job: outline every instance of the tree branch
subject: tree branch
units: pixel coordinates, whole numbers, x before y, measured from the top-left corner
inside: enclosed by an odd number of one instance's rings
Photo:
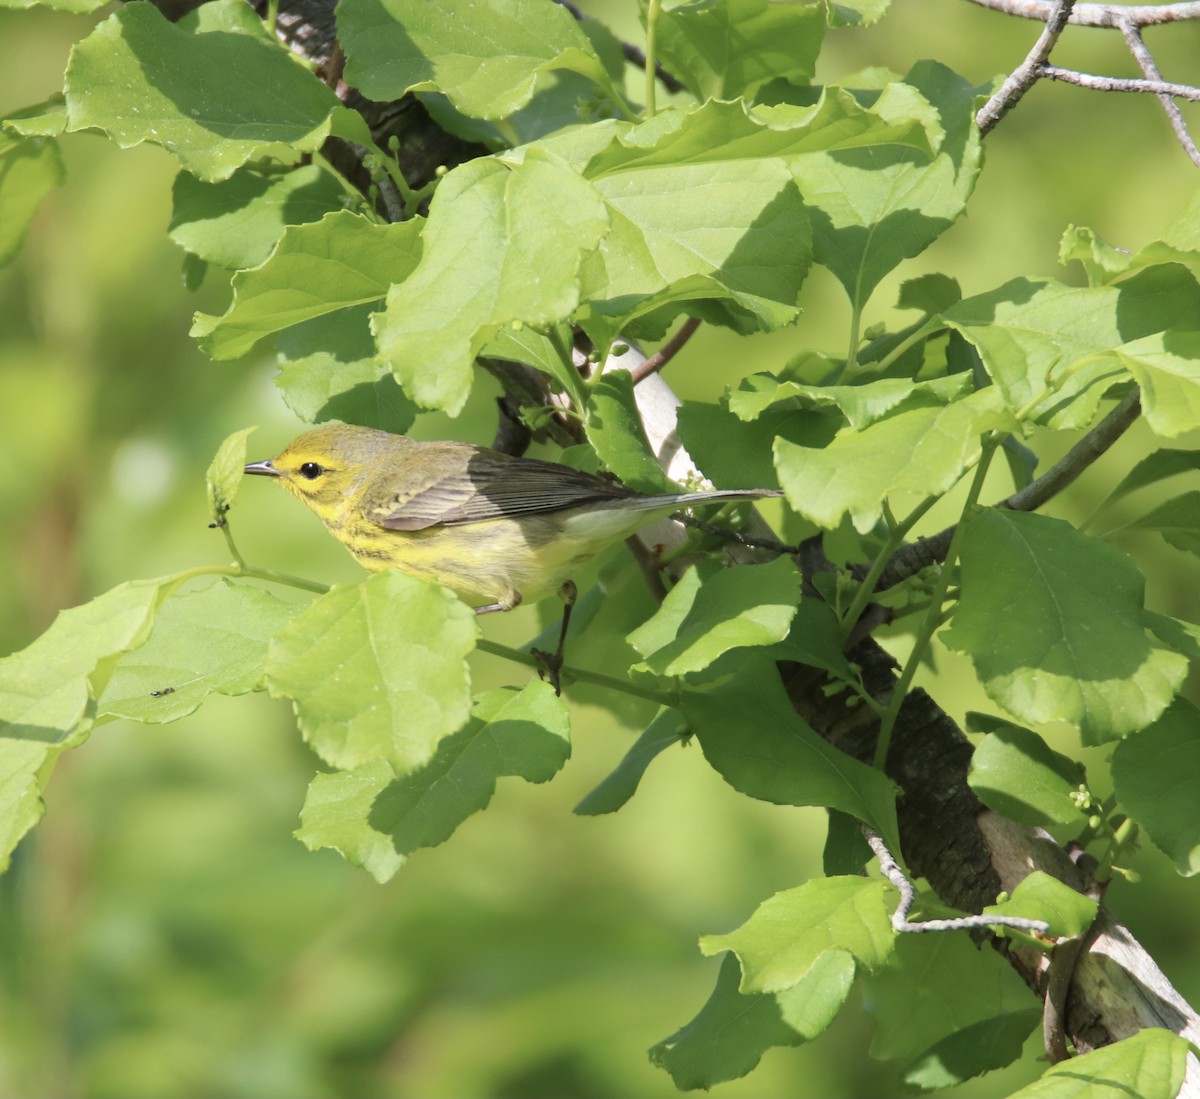
[[[1041,34],[1023,63],[1014,70],[997,91],[977,113],[976,122],[982,135],[986,135],[1008,111],[1014,107],[1040,76],[1053,48],[1066,25],[1075,0],[1056,0]]]
[[[1118,26],[1133,56],[1147,79],[1151,81],[1162,81],[1162,75],[1158,68],[1153,56],[1143,40],[1140,28],[1126,15],[1120,19]],[[1191,137],[1178,105],[1170,94],[1160,94],[1159,99],[1177,139],[1195,165],[1200,168],[1200,153]]]
[[[651,375],[661,370],[687,343],[698,328],[701,322],[698,318],[689,317],[671,339],[657,352],[647,358],[630,372],[634,387]]]
[[[1172,22],[1200,19],[1200,2],[1186,2],[1149,6],[1084,3],[1075,5],[1069,19],[1072,25],[1108,28],[1118,27],[1123,19],[1138,27],[1166,24]],[[1056,7],[1052,0],[971,0],[974,4],[1005,14],[1046,23]]]
[[[1118,78],[1086,73],[1047,64],[1039,66],[1038,75],[1045,78],[1099,91],[1155,94],[1161,97],[1178,97],[1200,102],[1200,88],[1168,82],[1135,78]]]

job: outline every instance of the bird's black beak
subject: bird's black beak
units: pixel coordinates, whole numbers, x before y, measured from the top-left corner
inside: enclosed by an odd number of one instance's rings
[[[272,465],[271,460],[266,460],[258,462],[252,463],[245,465],[244,474],[259,475],[277,477],[282,475],[281,472]]]

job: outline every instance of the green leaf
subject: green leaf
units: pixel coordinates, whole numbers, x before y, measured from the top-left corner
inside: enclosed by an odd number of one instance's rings
[[[631,488],[649,494],[678,491],[658,463],[648,441],[634,394],[632,377],[627,371],[618,370],[602,374],[589,388],[584,423],[587,436],[605,467]]]
[[[938,273],[931,273],[908,280],[901,284],[896,308],[918,310],[926,314],[936,314],[945,311],[962,299],[961,287],[955,278]]]
[[[317,222],[328,213],[343,209],[348,199],[344,187],[336,178],[313,163],[282,172],[269,170],[265,165],[253,165],[237,169],[229,178],[218,182],[206,182],[185,171],[178,174],[173,187],[173,208],[167,235],[179,246],[207,261],[232,270],[257,267],[267,259],[288,226]]]
[[[459,412],[469,392],[473,359],[502,327],[516,321],[543,329],[566,319],[577,305],[579,268],[584,256],[596,246],[609,225],[604,207],[594,189],[563,163],[538,149],[529,149],[520,165],[494,158],[477,158],[449,172],[440,184],[431,205],[421,261],[411,275],[388,293],[386,311],[372,319],[380,355],[389,362],[407,393],[421,405]]]
[[[872,1059],[908,1063],[935,1043],[973,1023],[1028,1003],[1028,990],[993,951],[983,951],[966,935],[961,933],[899,934],[892,954],[886,965],[863,977],[863,999],[876,1028],[868,1050]]]
[[[1077,794],[1083,779],[1082,770],[1078,763],[1054,751],[1033,731],[1007,723],[1001,723],[983,739],[973,754],[968,774],[968,784],[984,804],[1002,815],[1028,826],[1048,826],[1080,821],[1082,811],[1072,796]]]
[[[391,286],[405,279],[416,267],[421,254],[420,222],[416,220],[384,225],[344,210],[327,215],[318,222],[287,228],[267,261],[256,269],[238,272],[233,279],[234,300],[224,315],[218,317],[197,312],[190,334],[200,338],[201,347],[214,359],[233,359],[245,354],[262,337],[296,324],[342,310],[382,303]]]
[[[234,696],[263,688],[263,666],[271,638],[302,606],[284,601],[259,588],[221,581],[205,589],[170,598],[160,608],[147,643],[122,658],[97,704],[98,716],[123,717],[151,724],[174,721],[195,711],[211,692]]]
[[[1171,477],[1200,470],[1200,450],[1186,450],[1163,448],[1155,451],[1136,463],[1112,491],[1105,502],[1111,503],[1138,489],[1154,484]]]
[[[840,809],[873,826],[893,850],[899,849],[893,789],[884,775],[829,745],[802,720],[790,703],[773,662],[764,656],[746,655],[733,679],[702,687],[690,687],[682,692],[681,708],[709,763],[736,789],[756,798],[778,804],[821,805]]]
[[[970,375],[958,374],[919,382],[898,378],[885,378],[859,385],[812,385],[768,374],[756,374],[743,379],[736,390],[730,391],[728,399],[730,410],[742,420],[754,420],[769,408],[784,405],[797,408],[839,409],[853,428],[860,431],[881,420],[911,409],[943,407],[967,395],[971,384]]]
[[[787,639],[772,651],[776,659],[792,661],[825,670],[843,682],[855,682],[858,676],[845,655],[842,628],[832,608],[818,597],[807,596],[800,601]]]
[[[320,757],[336,768],[351,769],[375,759],[386,759],[402,775],[429,762],[442,739],[460,728],[468,717],[470,700],[466,655],[473,649],[478,628],[473,613],[447,590],[394,571],[383,571],[356,585],[334,587],[296,616],[272,639],[266,662],[267,683],[272,696],[292,699],[303,735]]]
[[[50,628],[28,647],[0,660],[0,869],[6,866],[10,852],[41,816],[40,789],[49,776],[48,762],[53,762],[61,748],[81,741],[92,727],[96,699],[102,694],[121,655],[140,646],[149,634],[157,608],[182,579],[182,575],[125,583],[82,605],[60,613]]]
[[[715,0],[697,8],[682,7],[661,12],[656,22],[656,52],[667,69],[699,100],[750,100],[763,85],[778,78],[804,86],[812,80],[825,29],[824,13],[818,5],[777,4],[764,0]],[[640,5],[645,21],[645,0]]]
[[[0,266],[9,262],[19,250],[27,230],[41,201],[49,191],[62,183],[65,172],[57,143],[52,139],[41,137],[21,138],[14,135],[8,126],[0,126],[0,210],[5,211],[0,221]]]
[[[814,1037],[833,1020],[848,995],[855,971],[854,957],[843,951],[828,951],[817,960],[807,975],[791,988],[776,994],[744,994],[738,990],[741,973],[736,956],[731,953],[724,958],[713,993],[698,1015],[676,1033],[653,1046],[648,1053],[653,1063],[668,1072],[679,1090],[704,1088],[749,1074],[767,1050],[776,1046],[795,1046]]]
[[[1158,531],[1170,545],[1183,551],[1200,555],[1200,491],[1190,491],[1168,500],[1156,507],[1146,514],[1123,525],[1120,530],[1137,530]]]
[[[655,717],[626,753],[616,768],[575,806],[574,813],[581,815],[600,815],[617,811],[633,796],[647,768],[660,753],[673,745],[680,744],[687,733],[686,725],[678,711],[665,707]]]
[[[1025,1041],[1039,1023],[1042,1013],[1038,1008],[1028,1008],[985,1019],[967,1026],[941,1040],[915,1060],[904,1072],[904,1080],[909,1086],[925,1090],[933,1090],[955,1086],[971,1078],[1006,1066],[1019,1059]]]
[[[1051,926],[1046,935],[1063,938],[1073,938],[1083,934],[1095,920],[1098,908],[1097,902],[1042,871],[1033,871],[1016,886],[1009,898],[995,905],[985,906],[982,914],[1013,916],[1045,921]],[[1008,929],[1008,934],[1020,934]]]
[[[1147,1028],[1116,1043],[1050,1066],[1040,1079],[1010,1095],[1008,1099],[1131,1099],[1175,1099],[1182,1085],[1187,1065],[1188,1041],[1165,1029]]]
[[[822,860],[824,873],[828,877],[859,874],[874,856],[862,830],[860,822],[843,812],[831,809],[828,813],[828,826]]]
[[[884,502],[898,495],[906,501],[902,506],[892,501],[894,509],[901,513],[929,496],[943,495],[979,458],[983,434],[1012,427],[1011,416],[1003,410],[993,387],[944,406],[920,407],[891,416],[859,431],[847,427],[824,449],[798,445],[782,437],[775,442],[775,460],[780,482],[792,507],[823,529],[835,529],[844,515],[849,515],[857,532],[866,533],[882,518]]]
[[[985,508],[967,517],[961,529],[961,599],[951,628],[943,636],[948,647],[968,654],[989,696],[1021,720],[1033,724],[1059,719],[1077,725],[1086,744],[1102,743],[1146,726],[1161,714],[1183,682],[1187,660],[1147,639],[1143,609],[1144,579],[1128,559],[1113,548],[1084,535],[1059,519]]]
[[[375,345],[370,330],[370,304],[317,317],[282,331],[276,340],[281,370],[274,381],[288,406],[303,420],[313,424],[332,419],[404,434],[412,425],[418,412],[387,367],[375,360]]]
[[[24,137],[58,137],[64,132],[66,124],[66,110],[65,97],[60,93],[55,93],[42,102],[16,111],[0,120],[0,128],[9,133]]]
[[[725,653],[738,648],[772,645],[786,638],[800,598],[801,577],[790,558],[785,556],[768,564],[689,569],[665,598],[658,613],[626,638],[645,659],[641,666],[659,676],[676,676],[704,670]]]
[[[1200,723],[1200,711],[1180,698],[1156,721],[1145,729],[1121,742],[1113,753],[1112,774],[1116,793],[1121,805],[1145,830],[1156,845],[1174,861],[1177,871],[1186,877],[1200,872]]]
[[[66,73],[68,130],[99,128],[123,149],[148,141],[160,145],[177,155],[184,169],[205,180],[225,179],[251,159],[316,151],[328,135],[330,112],[339,104],[332,91],[290,57],[285,48],[266,33],[252,9],[240,0],[215,0],[177,23],[168,22],[151,3],[132,3],[109,17],[73,49]]]
[[[850,876],[815,880],[777,894],[761,904],[749,920],[734,932],[701,937],[700,952],[710,956],[729,949],[738,955],[742,969],[741,992],[777,992],[794,986],[828,951],[845,951],[869,969],[884,963],[890,952],[895,938],[886,904],[889,888],[882,880]]]
[[[825,0],[828,23],[832,28],[866,26],[872,25],[882,18],[890,4],[890,0],[833,0]]]
[[[226,437],[220,445],[206,472],[206,490],[213,527],[225,526],[225,517],[235,499],[241,482],[246,461],[246,438],[257,428],[249,427],[235,432]]]
[[[586,34],[567,10],[546,0],[492,0],[485,5],[466,0],[440,0],[434,19],[425,0],[343,0],[338,9],[338,35],[347,55],[346,80],[371,99],[388,102],[414,90],[443,92],[460,113],[480,119],[502,119],[529,102],[536,90],[539,74],[565,68],[591,78],[600,88],[610,88],[609,76]]]
[[[548,684],[534,679],[521,690],[506,688],[486,692],[475,698],[470,719],[462,729],[441,741],[433,758],[422,768],[398,778],[382,759],[349,771],[317,776],[310,787],[297,836],[312,850],[331,846],[382,881],[392,876],[412,851],[444,842],[469,815],[487,808],[499,778],[513,775],[539,784],[555,776],[570,755],[569,726],[565,705]]]
[[[363,868],[381,883],[390,880],[403,865],[406,858],[394,848],[390,838],[371,826],[369,819],[372,808],[379,796],[394,780],[394,772],[385,759],[374,759],[352,770],[317,774],[309,785],[301,815],[301,825],[295,832],[296,837],[310,849],[333,848],[353,865]]]
[[[1200,331],[1165,331],[1134,340],[1112,351],[1113,358],[1133,375],[1141,389],[1141,405],[1143,414],[1151,427],[1160,436],[1173,438],[1192,430],[1200,419]],[[1189,322],[1194,323],[1194,312]]]
[[[1193,623],[1149,612],[1145,616],[1147,628],[1160,640],[1192,662],[1200,662],[1200,626]]]
[[[823,152],[801,159],[796,166],[797,181],[807,204],[813,209],[813,257],[835,274],[856,310],[863,307],[880,281],[904,260],[918,255],[960,216],[973,189],[980,164],[979,134],[973,123],[977,90],[941,65],[921,61],[905,78],[905,82],[888,85],[871,108],[884,118],[922,116],[937,145],[932,157],[900,145],[851,151]]]

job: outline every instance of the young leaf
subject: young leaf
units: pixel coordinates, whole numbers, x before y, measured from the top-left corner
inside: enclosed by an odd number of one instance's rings
[[[1010,1095],[1008,1099],[1129,1099],[1132,1095],[1142,1099],[1175,1099],[1182,1085],[1187,1066],[1188,1044],[1186,1039],[1164,1029],[1146,1028],[1123,1040],[1051,1066],[1040,1079]]]
[[[1120,737],[1150,723],[1165,709],[1183,681],[1187,660],[1147,639],[1143,607],[1144,579],[1129,560],[1113,548],[1080,533],[1063,521],[1043,516],[985,508],[965,518],[961,532],[962,596],[953,623],[943,637],[948,647],[969,654],[989,696],[1021,720],[1032,723],[1063,719],[1079,726],[1085,743],[1094,744]]]
[[[197,312],[190,334],[200,338],[201,347],[214,359],[231,359],[245,354],[264,336],[321,316],[361,306],[381,304],[392,285],[405,279],[416,267],[421,254],[421,223],[417,220],[384,225],[344,210],[326,215],[321,221],[288,228],[263,266],[236,274],[233,279],[234,300],[222,317]]]
[[[1034,732],[1012,724],[1001,723],[980,742],[973,755],[968,775],[968,783],[983,803],[1000,814],[1030,826],[1047,826],[1081,821],[1081,809],[1073,799],[1082,781],[1082,768],[1078,763],[1054,751]]]
[[[1116,793],[1121,805],[1146,831],[1157,846],[1171,858],[1180,874],[1191,877],[1200,870],[1200,710],[1179,698],[1159,719],[1145,729],[1118,744],[1112,759],[1112,775]]]
[[[27,229],[41,201],[49,191],[62,183],[65,173],[57,141],[43,137],[19,138],[6,126],[0,126],[0,208],[5,212],[0,221],[0,267],[9,262],[19,250]]]
[[[303,605],[287,603],[263,589],[222,580],[208,588],[168,599],[158,613],[148,642],[121,659],[97,704],[98,716],[123,717],[152,724],[174,721],[195,711],[212,691],[232,696],[263,688],[263,665],[271,638]]]
[[[100,128],[123,149],[149,140],[176,154],[185,169],[204,180],[224,180],[249,160],[266,156],[316,151],[328,135],[330,112],[339,104],[332,91],[288,56],[287,51],[265,31],[252,9],[240,0],[215,0],[176,23],[169,22],[152,4],[130,4],[109,17],[73,49],[65,77],[69,130]],[[252,80],[261,93],[247,98],[245,81]],[[215,78],[213,74],[238,74],[241,80]]]
[[[1002,409],[994,388],[990,387],[944,406],[920,407],[891,416],[860,431],[845,429],[824,449],[798,445],[784,438],[777,439],[774,450],[779,479],[793,508],[824,529],[836,529],[843,515],[849,515],[857,532],[866,533],[882,518],[884,502],[897,493],[915,503],[926,497],[945,493],[979,458],[983,434],[1011,426],[1011,416]]]
[[[982,909],[985,915],[1001,915],[1043,920],[1051,925],[1047,935],[1064,938],[1072,938],[1083,934],[1094,922],[1098,908],[1097,902],[1042,871],[1033,871],[1017,885],[1008,899]]]
[[[895,938],[886,904],[889,887],[881,880],[851,876],[817,879],[777,894],[762,903],[746,923],[732,933],[701,937],[700,952],[710,956],[729,949],[737,954],[743,971],[741,992],[778,992],[793,987],[829,951],[845,951],[869,969],[882,964],[889,955]]]
[[[579,269],[585,255],[596,247],[609,225],[605,209],[594,189],[558,159],[532,148],[520,164],[481,157],[452,170],[441,182],[431,204],[421,261],[411,275],[388,293],[386,311],[372,318],[380,356],[389,362],[407,393],[420,404],[457,414],[468,397],[473,359],[502,327],[516,321],[543,329],[566,319],[579,302]]]
[[[265,166],[245,166],[220,182],[206,182],[185,171],[178,174],[173,189],[173,209],[168,234],[177,245],[207,261],[232,270],[256,267],[265,261],[288,226],[316,222],[328,213],[343,209],[347,195],[343,186],[333,175],[312,163],[283,172],[265,170]]]
[[[574,813],[581,815],[599,815],[617,811],[633,796],[648,766],[664,750],[680,743],[688,731],[679,711],[665,707],[656,716],[626,753],[616,768],[575,806]]]
[[[565,705],[548,684],[534,679],[521,690],[509,688],[485,692],[474,700],[470,719],[463,728],[442,740],[429,763],[399,778],[377,760],[353,771],[315,777],[302,814],[302,825],[297,835],[309,848],[336,847],[348,860],[369,870],[379,881],[391,876],[414,850],[443,843],[468,816],[487,807],[499,778],[513,776],[540,784],[555,776],[570,755],[569,726]]]
[[[246,463],[246,438],[257,428],[249,427],[235,432],[226,437],[220,445],[206,472],[206,489],[213,528],[225,525],[225,517],[235,498],[243,476],[243,468]]]
[[[371,760],[386,759],[402,776],[429,762],[442,739],[460,728],[468,717],[470,700],[466,655],[473,649],[478,628],[471,610],[444,588],[394,571],[383,571],[355,585],[335,587],[289,621],[272,639],[266,662],[267,683],[272,696],[291,698],[303,735],[320,757],[336,768],[351,769]]]
[[[753,646],[768,646],[786,638],[800,598],[800,576],[789,557],[781,557],[768,564],[709,569],[691,568],[666,596],[658,613],[627,637],[629,642],[645,658],[641,666],[660,676],[675,676],[703,670],[729,650]]]
[[[567,10],[546,0],[490,0],[486,6],[466,0],[440,0],[434,19],[425,0],[344,0],[338,10],[338,35],[347,55],[346,78],[366,96],[383,102],[397,99],[411,91],[436,91],[445,94],[457,110],[473,118],[500,120],[530,101],[541,73],[566,68],[591,78],[598,87],[610,88],[609,76],[586,34]]]
[[[1040,1021],[1042,1012],[1036,1008],[1028,1008],[985,1019],[964,1027],[941,1040],[915,1060],[904,1072],[904,1082],[910,1086],[924,1090],[933,1090],[956,1086],[966,1080],[1009,1065],[1019,1058],[1025,1041]]]
[[[1186,330],[1170,331],[1156,332],[1113,349],[1112,356],[1134,377],[1141,389],[1142,411],[1152,429],[1161,436],[1169,438],[1177,437],[1193,429],[1200,418],[1200,333]],[[1191,316],[1183,318],[1182,325],[1193,323],[1197,306],[1193,305]]]
[[[770,1047],[798,1045],[816,1036],[830,1024],[849,994],[856,968],[853,956],[843,950],[832,950],[821,955],[806,975],[792,987],[775,994],[739,992],[741,970],[736,956],[729,952],[723,960],[714,991],[698,1015],[674,1034],[650,1048],[651,1062],[667,1071],[680,1090],[702,1088],[747,1075]]]

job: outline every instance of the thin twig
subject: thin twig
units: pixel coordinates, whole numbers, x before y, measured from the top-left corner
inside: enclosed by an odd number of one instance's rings
[[[644,69],[646,65],[646,55],[637,46],[629,42],[621,41],[622,53],[626,60],[637,68]],[[671,93],[676,93],[684,90],[684,85],[662,67],[661,63],[656,60],[655,65],[655,73],[660,83]],[[584,12],[576,5],[568,0],[557,0],[557,2],[572,14],[577,21],[581,21],[586,17]]]
[[[1068,83],[1093,90],[1113,92],[1142,93],[1200,101],[1200,88],[1171,82],[1133,78],[1116,78],[1087,73],[1046,64],[1039,66],[1038,75],[1047,79]]]
[[[1162,81],[1162,75],[1152,54],[1145,44],[1139,27],[1127,18],[1122,18],[1119,23],[1119,28],[1133,56],[1144,74],[1149,80]],[[1177,139],[1194,164],[1200,167],[1200,153],[1191,137],[1178,105],[1170,95],[1160,94],[1159,99]]]
[[[899,933],[919,933],[966,930],[1003,926],[1030,932],[1047,933],[1051,926],[1045,921],[1022,917],[999,915],[975,915],[946,919],[910,921],[908,915],[915,901],[915,888],[899,866],[879,834],[864,823],[861,830],[878,861],[882,872],[900,893],[900,902],[891,917],[891,926]]]
[[[689,317],[671,339],[657,352],[647,358],[630,372],[635,386],[647,377],[660,371],[682,348],[689,340],[701,323],[698,318]]]
[[[1135,388],[1094,428],[1078,441],[1062,459],[1030,484],[994,506],[1017,511],[1033,511],[1058,494],[1113,445],[1137,418],[1140,412],[1140,391]],[[880,577],[875,590],[882,591],[897,585],[927,566],[944,561],[956,528],[952,526],[937,533],[907,545],[896,552]]]
[[[1047,17],[1042,33],[1022,64],[1017,67],[1004,82],[1001,87],[977,113],[976,121],[982,134],[986,135],[1008,111],[1012,109],[1039,78],[1053,48],[1066,25],[1075,0],[1057,0]]]
[[[1131,6],[1111,4],[1081,3],[1075,6],[1068,21],[1074,25],[1110,28],[1119,26],[1121,20],[1126,19],[1140,27],[1200,18],[1200,2],[1187,2],[1152,6]],[[1006,14],[1046,23],[1055,7],[1052,0],[970,0],[979,6]]]

